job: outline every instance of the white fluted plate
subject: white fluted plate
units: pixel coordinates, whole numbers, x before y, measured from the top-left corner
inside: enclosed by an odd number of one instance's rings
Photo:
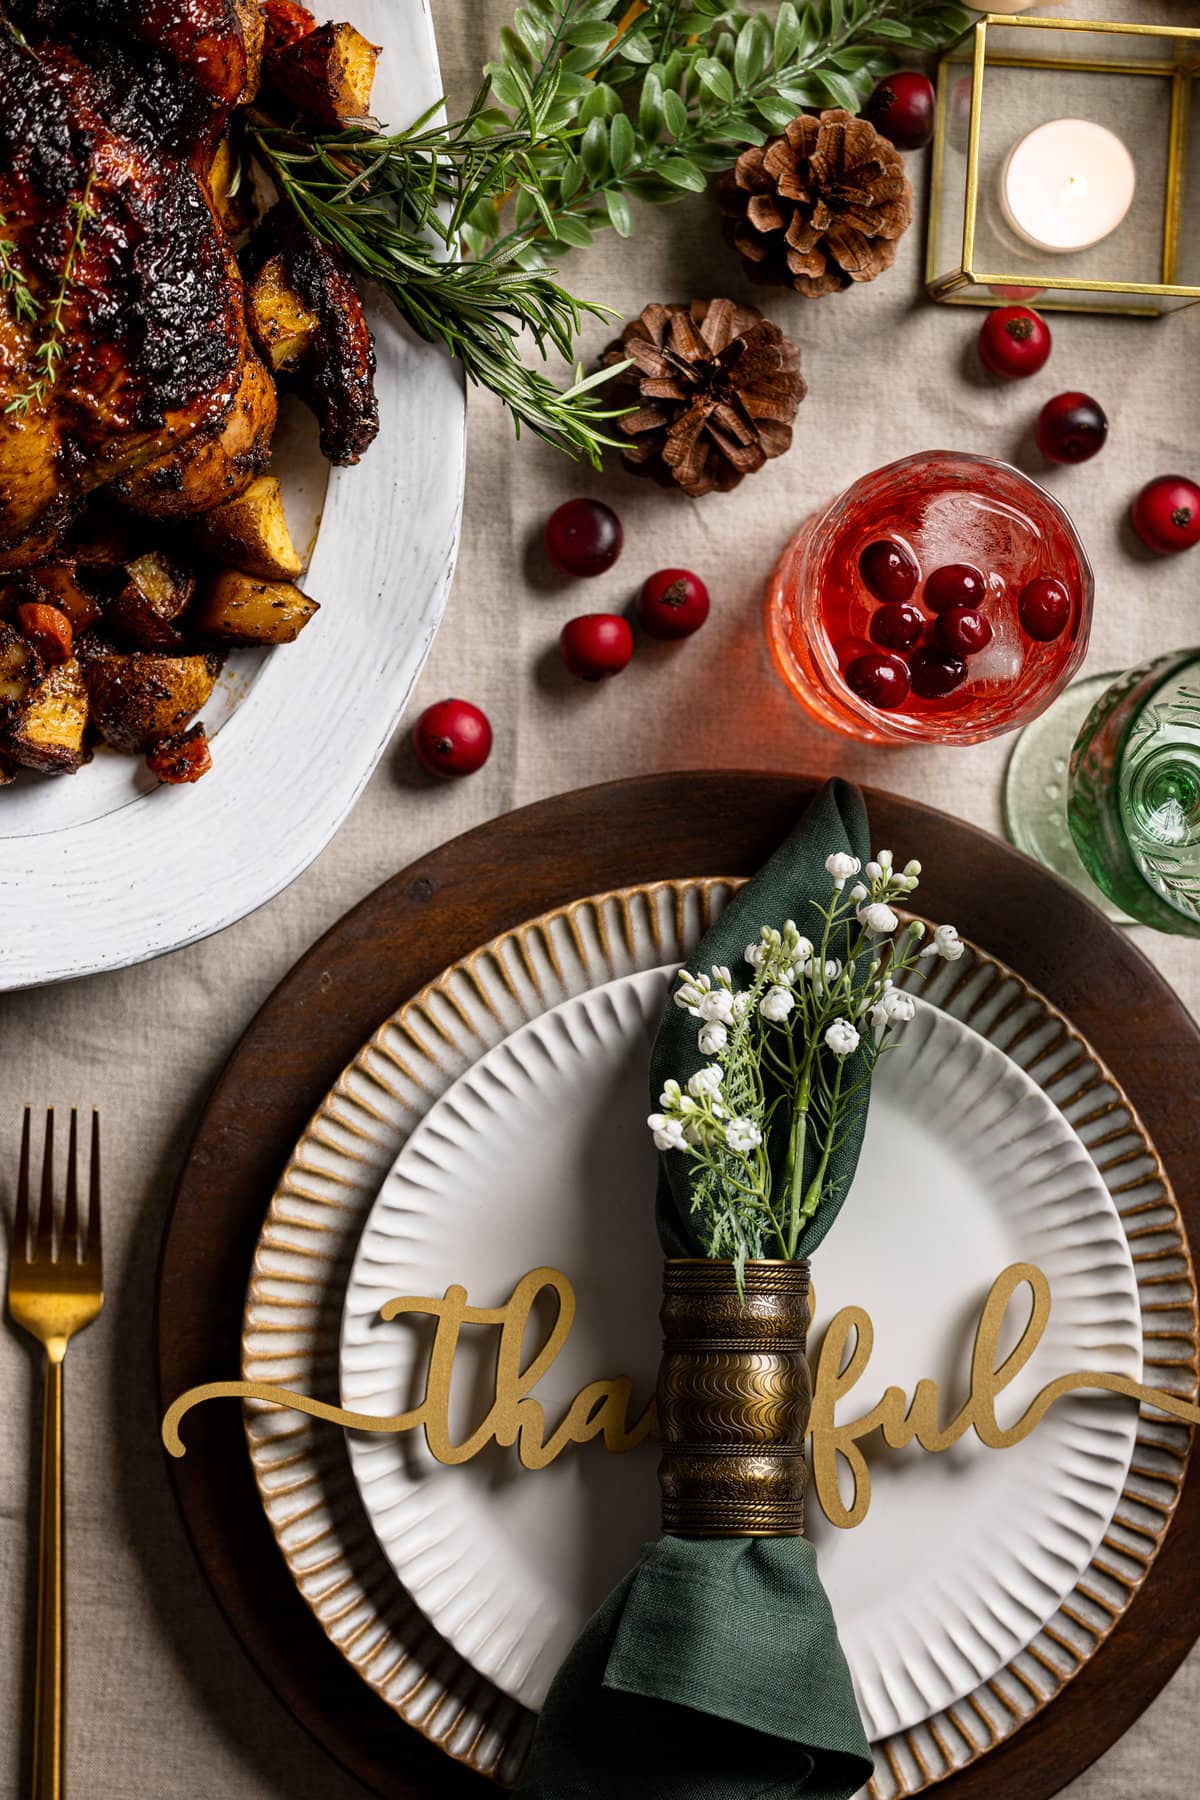
[[[634,1378],[633,1417],[654,1391],[661,1259],[652,1224],[656,1157],[644,1125],[649,1047],[669,989],[670,968],[633,973],[566,1000],[489,1048],[432,1106],[400,1152],[369,1215],[347,1289],[340,1356],[343,1403],[358,1410],[390,1414],[411,1407],[422,1391],[430,1334],[410,1320],[380,1321],[386,1299],[464,1284],[474,1305],[497,1306],[527,1269],[546,1264],[567,1272],[579,1306],[569,1343],[536,1390],[552,1427],[584,1382],[623,1373]],[[974,1324],[993,1279],[1012,1262],[1034,1262],[1050,1280],[1053,1312],[1037,1352],[996,1405],[1001,1425],[1013,1422],[1045,1383],[1068,1370],[1107,1370],[1141,1378],[1142,1324],[1131,1252],[1115,1205],[1082,1141],[1040,1087],[998,1047],[949,1014],[922,1003],[876,1072],[863,1157],[845,1213],[815,1259],[815,1334],[841,1305],[865,1306],[876,1326],[874,1359],[838,1418],[862,1416],[893,1383],[910,1393],[923,1375],[940,1382],[945,1419],[964,1402]],[[907,1730],[994,1678],[1058,1611],[1104,1538],[1125,1484],[1138,1425],[1135,1407],[1111,1396],[1075,1395],[1060,1402],[1021,1446],[990,1452],[972,1435],[940,1455],[867,1445],[874,1492],[867,1520],[852,1532],[830,1527],[810,1494],[811,1528],[871,1740]],[[535,1710],[580,1628],[658,1524],[654,1445],[617,1457],[595,1442],[532,1474],[496,1446],[463,1467],[436,1464],[421,1438],[350,1434],[350,1457],[368,1518],[399,1579],[449,1645],[509,1696]],[[451,1420],[456,1440],[465,1438],[486,1409],[494,1373],[495,1331],[467,1328],[455,1367]],[[1000,1349],[1009,1352],[1028,1313],[1014,1306]]]

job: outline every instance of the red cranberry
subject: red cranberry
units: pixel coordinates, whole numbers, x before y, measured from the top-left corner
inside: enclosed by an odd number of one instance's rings
[[[1151,549],[1163,554],[1178,553],[1200,542],[1200,486],[1182,475],[1164,475],[1153,480],[1142,489],[1133,503],[1132,523],[1141,540]]]
[[[560,636],[561,655],[568,670],[582,680],[596,681],[616,675],[626,667],[632,658],[634,646],[632,631],[626,619],[618,615],[598,613],[576,617],[567,623]]]
[[[1066,585],[1057,577],[1043,576],[1031,581],[1022,588],[1018,601],[1018,614],[1020,622],[1027,635],[1039,642],[1049,642],[1059,637],[1067,625],[1071,610],[1071,597]]]
[[[978,340],[979,355],[986,368],[995,375],[1012,380],[1036,374],[1045,364],[1050,354],[1052,340],[1048,326],[1040,316],[1025,306],[1013,305],[996,309],[983,321]]]
[[[909,657],[909,670],[912,689],[921,698],[932,699],[944,697],[956,689],[966,677],[968,667],[961,657],[935,648],[920,648]]]
[[[987,598],[987,586],[983,574],[973,566],[963,563],[946,565],[933,571],[924,584],[924,600],[929,609],[939,612],[952,608],[978,608]]]
[[[653,637],[666,640],[680,639],[689,636],[704,624],[710,610],[710,598],[706,585],[695,575],[684,569],[668,568],[651,575],[644,584],[639,597],[638,610],[643,627]]]
[[[872,641],[887,649],[900,651],[908,649],[918,641],[924,628],[925,617],[918,607],[910,603],[891,603],[880,608],[872,617],[869,632]]]
[[[1088,460],[1103,447],[1108,431],[1107,417],[1096,401],[1081,392],[1066,392],[1049,400],[1039,414],[1035,433],[1038,447],[1047,458],[1060,463],[1075,464]]]
[[[859,572],[866,586],[875,597],[886,602],[902,602],[909,599],[915,590],[919,579],[919,568],[914,558],[904,546],[892,540],[884,539],[870,542],[859,555]]]
[[[913,71],[901,71],[887,77],[879,83],[866,103],[864,114],[884,137],[901,150],[916,150],[929,143],[934,129],[935,94],[932,83],[926,75]]]
[[[472,703],[459,699],[448,699],[428,707],[417,721],[413,734],[414,749],[424,766],[433,773],[445,776],[464,776],[476,772],[488,759],[493,743],[491,727],[486,715]]]
[[[976,609],[964,607],[952,607],[940,613],[932,628],[931,641],[938,647],[956,656],[970,656],[984,649],[993,637],[992,625],[984,613]]]
[[[623,527],[616,513],[604,503],[584,498],[577,498],[560,505],[551,515],[544,529],[544,544],[549,559],[563,573],[585,577],[596,576],[608,570],[617,560],[623,545]]]
[[[903,705],[909,694],[910,684],[908,671],[904,662],[897,656],[868,653],[855,658],[844,671],[847,684],[859,698],[879,710],[893,710]]]

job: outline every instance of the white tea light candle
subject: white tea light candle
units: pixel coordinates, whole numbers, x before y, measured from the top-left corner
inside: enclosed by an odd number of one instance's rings
[[[1106,127],[1084,119],[1066,118],[1051,121],[1034,129],[1013,147],[1005,162],[1000,181],[1000,204],[1010,226],[1024,241],[1043,251],[1066,253],[1087,248],[1111,234],[1126,216],[1135,192],[1136,174],[1132,158],[1124,143]]]

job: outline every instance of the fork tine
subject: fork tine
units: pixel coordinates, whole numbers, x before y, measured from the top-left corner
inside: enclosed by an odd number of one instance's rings
[[[73,1106],[70,1113],[65,1203],[60,1244],[60,1255],[64,1256],[69,1252],[71,1260],[79,1261],[79,1237],[77,1159],[77,1110]]]
[[[92,1120],[89,1184],[89,1213],[84,1258],[86,1262],[100,1265],[102,1256],[100,1187],[101,1183],[100,1121],[98,1110],[93,1109]]]
[[[53,1177],[54,1127],[54,1110],[50,1107],[47,1112],[44,1142],[40,1204],[37,1224],[36,1245],[36,1254],[39,1258],[44,1254],[53,1261],[54,1196]]]
[[[31,1110],[27,1106],[24,1110],[17,1191],[13,1225],[14,1243],[14,1260],[29,1261],[29,1193]]]

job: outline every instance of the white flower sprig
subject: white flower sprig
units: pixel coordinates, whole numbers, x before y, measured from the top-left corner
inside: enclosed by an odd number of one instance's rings
[[[776,1254],[794,1261],[804,1229],[836,1185],[830,1163],[853,1129],[866,1102],[872,1071],[895,1028],[914,1017],[914,1000],[895,983],[936,956],[954,962],[965,950],[953,925],[939,925],[926,945],[921,922],[902,925],[896,909],[918,888],[922,865],[912,860],[899,872],[885,849],[863,867],[854,855],[835,851],[825,861],[832,889],[828,904],[812,903],[820,925],[811,940],[789,919],[780,930],[765,924],[743,955],[752,977],[748,988],[736,988],[729,967],[715,965],[708,973],[680,970],[673,1001],[699,1023],[697,1046],[709,1062],[684,1085],[668,1079],[648,1123],[659,1150],[683,1154],[693,1161],[693,1207],[700,1215],[707,1254],[731,1257],[740,1268],[747,1257]],[[778,1181],[768,1151],[787,1144]]]

